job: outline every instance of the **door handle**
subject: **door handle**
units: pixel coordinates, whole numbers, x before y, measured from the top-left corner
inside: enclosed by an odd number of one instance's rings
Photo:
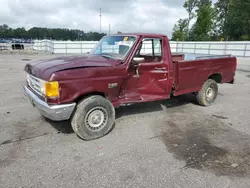
[[[166,68],[164,67],[156,67],[155,70],[166,70]]]

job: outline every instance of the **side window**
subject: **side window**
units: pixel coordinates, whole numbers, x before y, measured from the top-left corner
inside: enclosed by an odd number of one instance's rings
[[[152,44],[153,44],[151,39],[149,40],[145,39],[147,40],[145,40],[142,42],[142,46],[140,51],[140,55],[144,55],[151,56],[153,55],[153,50],[152,46],[153,48]]]
[[[162,39],[158,38],[145,38],[142,43],[141,47],[136,56],[139,57],[144,57],[144,62],[161,62],[162,58]]]
[[[155,39],[153,40],[154,50],[154,55],[157,56],[162,56],[162,43],[161,39]]]

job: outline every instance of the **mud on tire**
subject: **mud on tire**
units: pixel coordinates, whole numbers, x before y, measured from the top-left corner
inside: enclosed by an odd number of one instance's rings
[[[79,102],[73,116],[72,116],[71,120],[71,124],[72,128],[77,135],[81,138],[85,140],[91,140],[99,138],[104,136],[110,132],[113,127],[115,120],[115,110],[111,102],[103,97],[98,95],[94,95],[89,97],[88,97]]]
[[[211,79],[208,79],[203,85],[201,89],[197,94],[196,97],[198,104],[204,106],[208,106],[212,104],[215,100],[217,98],[218,92],[218,85],[216,81]]]

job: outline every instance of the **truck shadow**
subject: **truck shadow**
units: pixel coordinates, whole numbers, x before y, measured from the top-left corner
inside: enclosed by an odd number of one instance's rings
[[[73,129],[72,128],[69,120],[63,121],[58,122],[50,120],[50,119],[45,118],[46,123],[47,122],[54,128],[59,132],[56,133],[60,134],[58,133],[69,134],[74,133]]]
[[[170,108],[180,106],[191,103],[196,104],[195,100],[195,96],[191,94],[187,94],[180,96],[171,98],[171,99],[161,101],[151,102],[142,103],[134,104],[130,106],[124,106],[116,109],[116,119],[118,119],[122,117],[130,115],[141,114],[151,112],[164,111],[163,107]],[[52,127],[56,129],[58,133],[69,134],[74,133],[69,120],[65,121],[58,122],[49,120],[50,119],[44,119],[49,123],[50,123]]]
[[[192,103],[193,104],[197,105],[195,97],[193,94],[186,94],[179,96],[170,98],[170,99],[152,102],[150,102],[134,104],[130,106],[124,106],[117,109],[116,110],[116,119],[118,119],[122,117],[130,115],[147,113],[152,112],[163,111],[164,109],[164,107],[168,109]]]

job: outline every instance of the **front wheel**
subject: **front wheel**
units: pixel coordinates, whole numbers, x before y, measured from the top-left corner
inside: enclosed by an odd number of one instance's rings
[[[81,138],[85,140],[91,140],[99,138],[109,133],[113,126],[115,121],[115,110],[111,102],[103,97],[98,95],[94,95],[86,98],[81,101],[77,106],[77,108],[71,120],[71,124],[72,128],[77,135]]]
[[[198,104],[199,104],[203,106],[208,106],[212,104],[215,100],[217,98],[218,92],[218,86],[217,82],[211,79],[208,79],[203,85],[201,89],[197,94],[196,97]]]

